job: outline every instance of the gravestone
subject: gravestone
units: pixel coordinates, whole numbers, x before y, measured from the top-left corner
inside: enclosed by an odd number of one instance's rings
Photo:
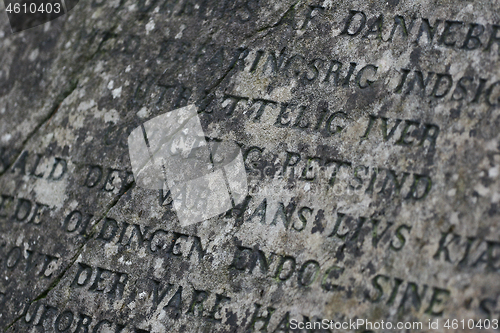
[[[7,15],[1,16],[0,113],[0,325],[4,332],[278,332],[498,331],[500,315],[500,186],[500,69],[500,19],[496,1],[391,1],[141,0],[80,1],[63,17],[12,35]],[[205,144],[235,142],[246,170],[236,178],[247,185],[238,199],[224,191],[225,210],[188,212],[180,219],[180,210],[168,186],[140,187],[131,156],[157,157],[146,124],[157,124],[164,114],[194,109]],[[136,139],[141,140],[141,127],[145,136],[134,156],[129,149],[129,136],[138,128]],[[169,177],[184,177],[186,167],[170,164]],[[223,186],[233,179],[225,174],[217,179]],[[196,176],[203,177],[213,171],[209,165]]]

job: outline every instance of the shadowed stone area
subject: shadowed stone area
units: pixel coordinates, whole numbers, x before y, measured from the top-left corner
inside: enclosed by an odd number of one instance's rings
[[[500,67],[500,17],[498,1],[420,1],[112,0],[64,1],[68,14],[27,30],[12,34],[5,8],[0,16],[0,325],[1,332],[155,332],[301,332],[331,332],[402,332],[397,323],[416,325],[405,331],[440,332],[462,331],[498,332],[500,313]],[[168,112],[194,109],[192,131],[204,142],[198,164],[183,164],[172,147],[151,144]],[[130,134],[138,143],[132,154],[152,159],[161,146],[173,158],[158,165],[152,162],[144,172],[155,185],[147,189],[136,182],[128,144]],[[217,205],[180,211],[172,194],[186,182],[214,190],[202,194]],[[235,141],[231,156],[238,156],[234,173],[222,174],[225,163],[211,148]],[[157,186],[161,166],[169,166],[165,184]],[[166,129],[190,147],[177,129]],[[321,328],[304,326],[313,322],[325,323]],[[199,215],[209,219],[194,224]]]

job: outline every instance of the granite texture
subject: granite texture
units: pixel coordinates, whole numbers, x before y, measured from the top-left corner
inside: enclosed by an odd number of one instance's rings
[[[500,214],[500,80],[500,20],[497,1],[321,1],[92,0],[79,2],[68,14],[43,25],[12,35],[6,14],[0,20],[0,326],[4,332],[292,332],[291,321],[354,320],[421,322],[425,332],[429,321],[439,320],[439,333],[447,319],[500,320],[500,234],[497,222]],[[185,227],[180,225],[167,190],[143,189],[135,184],[126,139],[135,128],[156,116],[192,104],[197,106],[204,133],[211,140],[234,140],[243,151],[249,191],[245,201],[222,215]],[[360,327],[336,331],[362,331],[367,327]]]

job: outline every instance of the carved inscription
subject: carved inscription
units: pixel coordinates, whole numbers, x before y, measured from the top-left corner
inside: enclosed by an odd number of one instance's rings
[[[21,271],[32,277],[37,276],[44,278],[49,278],[53,276],[53,272],[57,267],[59,259],[58,257],[50,254],[46,254],[34,249],[25,248],[20,246],[12,246],[10,247],[5,245],[0,247],[0,266],[5,273],[10,273],[16,271]]]
[[[43,223],[43,217],[49,209],[49,206],[26,198],[18,198],[12,195],[0,194],[0,220],[12,222],[39,225]]]
[[[317,182],[333,188],[340,180],[348,184],[339,191],[352,191],[369,195],[378,194],[390,197],[398,197],[408,200],[424,200],[432,189],[432,178],[426,175],[417,174],[361,165],[353,165],[351,162],[323,157],[303,155],[297,152],[287,151],[285,156],[281,157],[278,167],[275,159],[268,162],[263,159],[264,148],[252,147],[246,151],[246,162],[249,167],[250,175],[259,178],[273,177],[294,179],[298,181]]]
[[[495,45],[500,52],[500,36],[499,34],[500,26],[495,24],[488,24],[486,25],[475,22],[467,22],[456,20],[445,20],[438,18],[419,18],[406,15],[396,15],[392,17],[387,17],[382,14],[368,13],[358,10],[350,10],[344,21],[345,23],[340,35],[345,37],[377,40],[388,43],[393,43],[395,38],[418,45],[423,45],[430,44],[453,49],[457,51],[480,51],[493,52]]]
[[[0,272],[0,327],[7,332],[129,333],[178,332],[291,332],[290,321],[313,322],[377,319],[427,321],[500,319],[499,244],[497,227],[500,156],[498,141],[500,82],[495,64],[500,54],[500,22],[495,21],[494,6],[482,2],[421,4],[398,1],[376,3],[318,1],[267,2],[263,0],[139,0],[134,2],[93,0],[81,6],[84,19],[74,14],[68,21],[44,27],[44,42],[38,46],[33,40],[43,30],[5,38],[5,65],[0,65],[0,79],[7,80],[0,92],[0,118],[15,109],[15,119],[2,126],[0,153]],[[243,155],[248,195],[225,212],[190,226],[180,226],[169,188],[151,190],[136,186],[130,163],[128,141],[131,130],[165,113],[194,104],[208,142],[235,140]],[[37,65],[29,70],[43,79],[36,85],[16,61],[26,58]],[[70,81],[71,90],[61,92],[49,84]],[[23,48],[10,55],[12,44],[21,41]],[[143,142],[159,139],[161,127]],[[48,101],[39,98],[37,90],[44,91]],[[27,78],[14,79],[17,70]],[[45,51],[53,47],[59,55]]]
[[[477,237],[464,237],[451,232],[442,232],[439,240],[438,247],[432,258],[435,260],[447,262],[462,268],[482,269],[488,272],[500,272],[500,242],[492,240],[488,240]]]

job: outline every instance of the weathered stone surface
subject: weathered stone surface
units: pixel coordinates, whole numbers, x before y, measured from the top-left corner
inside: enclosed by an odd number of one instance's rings
[[[490,321],[492,331],[500,316],[499,150],[500,92],[500,21],[497,2],[407,1],[300,1],[95,0],[79,2],[69,14],[35,28],[11,35],[6,14],[1,18],[0,109],[0,327],[7,332],[288,332],[296,322],[365,320],[399,322],[423,322],[423,331],[444,331],[447,319]],[[241,148],[247,169],[248,195],[243,203],[223,214],[186,227],[180,225],[167,190],[143,189],[135,184],[126,141],[132,130],[156,116],[195,103],[205,135],[211,140],[235,140]],[[439,319],[439,329],[429,330],[428,322]],[[343,331],[364,331],[367,326],[349,327]]]

